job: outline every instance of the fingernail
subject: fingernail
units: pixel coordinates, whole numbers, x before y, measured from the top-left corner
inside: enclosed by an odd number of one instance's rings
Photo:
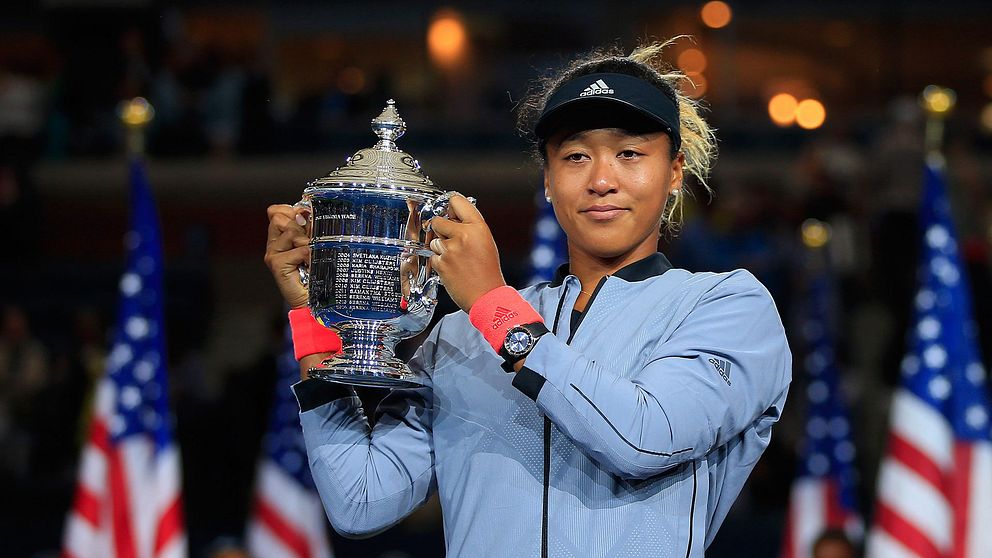
[[[295,219],[298,225],[303,226],[305,226],[307,222],[306,218],[301,214],[297,214]]]

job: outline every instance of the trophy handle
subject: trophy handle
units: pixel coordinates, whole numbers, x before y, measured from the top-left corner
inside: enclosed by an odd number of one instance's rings
[[[308,224],[308,228],[312,226],[312,206],[309,200],[304,198],[295,204],[294,203],[294,208],[301,208],[306,209],[306,216]],[[309,272],[307,263],[303,263],[298,267],[298,271],[301,284],[305,287],[309,287]]]
[[[408,311],[417,311],[415,310],[422,307],[433,310],[437,303],[437,288],[442,285],[441,279],[439,275],[433,274],[426,280],[422,286],[411,286],[410,293],[406,296],[409,303]]]
[[[449,191],[442,194],[435,200],[431,202],[430,201],[425,204],[421,212],[421,218],[420,220],[425,231],[430,231],[430,220],[434,217],[447,217],[449,212],[450,198],[455,194],[461,194],[455,191]],[[474,205],[476,205],[476,199],[470,196],[465,198]]]

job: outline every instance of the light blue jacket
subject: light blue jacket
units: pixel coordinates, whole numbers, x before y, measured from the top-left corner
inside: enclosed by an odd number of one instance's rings
[[[748,272],[694,273],[672,268],[659,253],[603,279],[572,336],[572,311],[580,282],[571,275],[521,291],[553,332],[540,338],[519,374],[506,374],[501,360],[461,311],[442,318],[409,364],[427,373],[433,386],[412,390],[394,390],[379,406],[373,430],[351,388],[296,385],[312,474],[333,527],[344,536],[360,537],[375,534],[397,523],[438,490],[449,557],[702,557],[753,467],[769,443],[772,427],[781,415],[791,376],[791,355],[777,310],[767,290]]]

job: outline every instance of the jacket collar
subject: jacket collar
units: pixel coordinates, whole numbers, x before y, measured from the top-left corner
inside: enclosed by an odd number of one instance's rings
[[[661,252],[657,252],[647,257],[627,265],[615,272],[613,276],[629,282],[641,281],[652,277],[661,275],[673,267],[667,258]],[[566,262],[557,268],[555,275],[550,284],[551,287],[557,287],[561,285],[569,274],[569,264]]]

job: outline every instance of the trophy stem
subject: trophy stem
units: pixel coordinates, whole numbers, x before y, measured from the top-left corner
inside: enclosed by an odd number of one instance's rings
[[[426,384],[423,377],[417,375],[400,359],[395,356],[394,349],[395,340],[390,344],[388,336],[383,336],[379,329],[386,326],[380,322],[349,322],[340,324],[334,328],[342,341],[342,351],[324,360],[318,365],[308,370],[308,377],[331,382],[373,387],[404,388],[420,387]]]

